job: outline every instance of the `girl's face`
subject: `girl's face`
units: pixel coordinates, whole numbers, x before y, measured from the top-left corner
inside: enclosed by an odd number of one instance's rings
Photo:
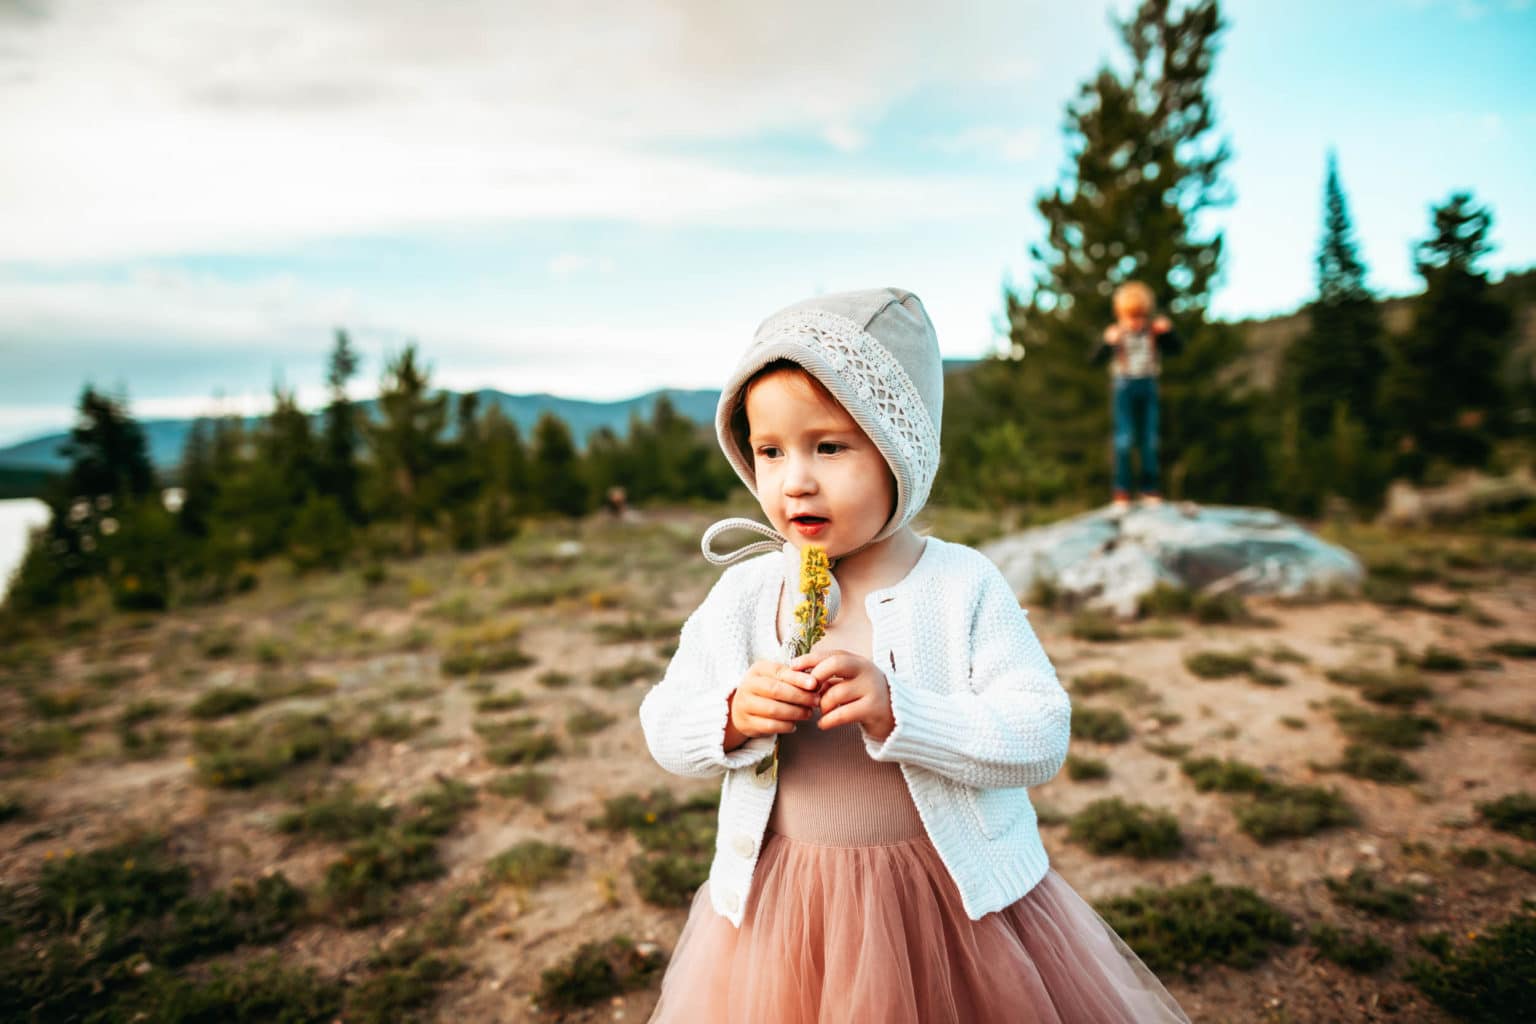
[[[895,481],[881,453],[848,413],[810,375],[794,370],[779,370],[761,377],[749,386],[744,405],[749,426],[748,439],[760,503],[771,524],[799,548],[816,543],[833,559],[863,546],[879,533],[894,512]]]

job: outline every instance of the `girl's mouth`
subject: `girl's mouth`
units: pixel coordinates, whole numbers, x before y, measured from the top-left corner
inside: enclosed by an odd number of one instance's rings
[[[819,535],[828,526],[830,521],[825,517],[810,515],[799,515],[791,518],[790,523],[798,533],[807,537],[813,537]]]

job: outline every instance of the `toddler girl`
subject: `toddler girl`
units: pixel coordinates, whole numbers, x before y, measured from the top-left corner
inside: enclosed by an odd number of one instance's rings
[[[677,944],[653,1021],[1104,1022],[1187,1020],[1155,976],[1049,865],[1027,790],[1054,777],[1067,754],[1070,702],[1002,574],[978,552],[912,531],[938,468],[943,370],[932,325],[916,296],[893,288],[818,297],[767,319],[723,388],[716,423],[720,443],[772,526],[731,519],[705,533],[705,555],[721,565],[764,552],[727,570],[683,628],[678,652],[639,710],[650,751],[665,769],[686,776],[723,776],[715,856]],[[800,598],[798,549],[815,544],[833,560],[834,610],[822,639],[804,657],[786,658]],[[772,537],[725,556],[712,550],[719,531],[747,527]]]

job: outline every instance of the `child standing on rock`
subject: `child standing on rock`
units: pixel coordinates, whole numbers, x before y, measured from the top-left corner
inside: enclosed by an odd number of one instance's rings
[[[729,568],[684,626],[678,652],[639,710],[650,752],[665,769],[689,777],[723,776],[715,857],[679,939],[653,1021],[1132,1022],[1188,1020],[1167,991],[1084,900],[1049,865],[1028,790],[1054,777],[1068,752],[1070,702],[1014,595],[996,568],[975,550],[912,531],[938,468],[943,372],[934,330],[917,296],[893,288],[824,296],[789,307],[765,321],[723,388],[716,421],[718,440],[772,526],[730,519],[705,534],[705,555]],[[802,657],[787,657],[800,587],[798,551],[813,544],[832,561],[830,613],[822,638]],[[727,528],[750,528],[771,538],[722,556],[710,544]]]
[[[1158,384],[1162,357],[1180,352],[1183,343],[1166,316],[1154,316],[1154,296],[1148,285],[1133,281],[1120,285],[1113,294],[1116,323],[1106,328],[1101,342],[1092,355],[1093,362],[1111,362],[1114,466],[1113,504],[1120,511],[1128,507],[1133,478],[1131,466],[1132,449],[1137,449],[1140,465],[1140,497],[1145,504],[1160,504],[1158,455],[1160,426]]]

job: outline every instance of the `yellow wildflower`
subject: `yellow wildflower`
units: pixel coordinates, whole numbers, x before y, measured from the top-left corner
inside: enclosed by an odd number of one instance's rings
[[[803,549],[801,563],[801,590],[803,599],[795,611],[795,618],[800,627],[792,648],[795,656],[805,655],[824,636],[828,612],[827,597],[832,581],[830,564],[824,548],[812,545]]]

